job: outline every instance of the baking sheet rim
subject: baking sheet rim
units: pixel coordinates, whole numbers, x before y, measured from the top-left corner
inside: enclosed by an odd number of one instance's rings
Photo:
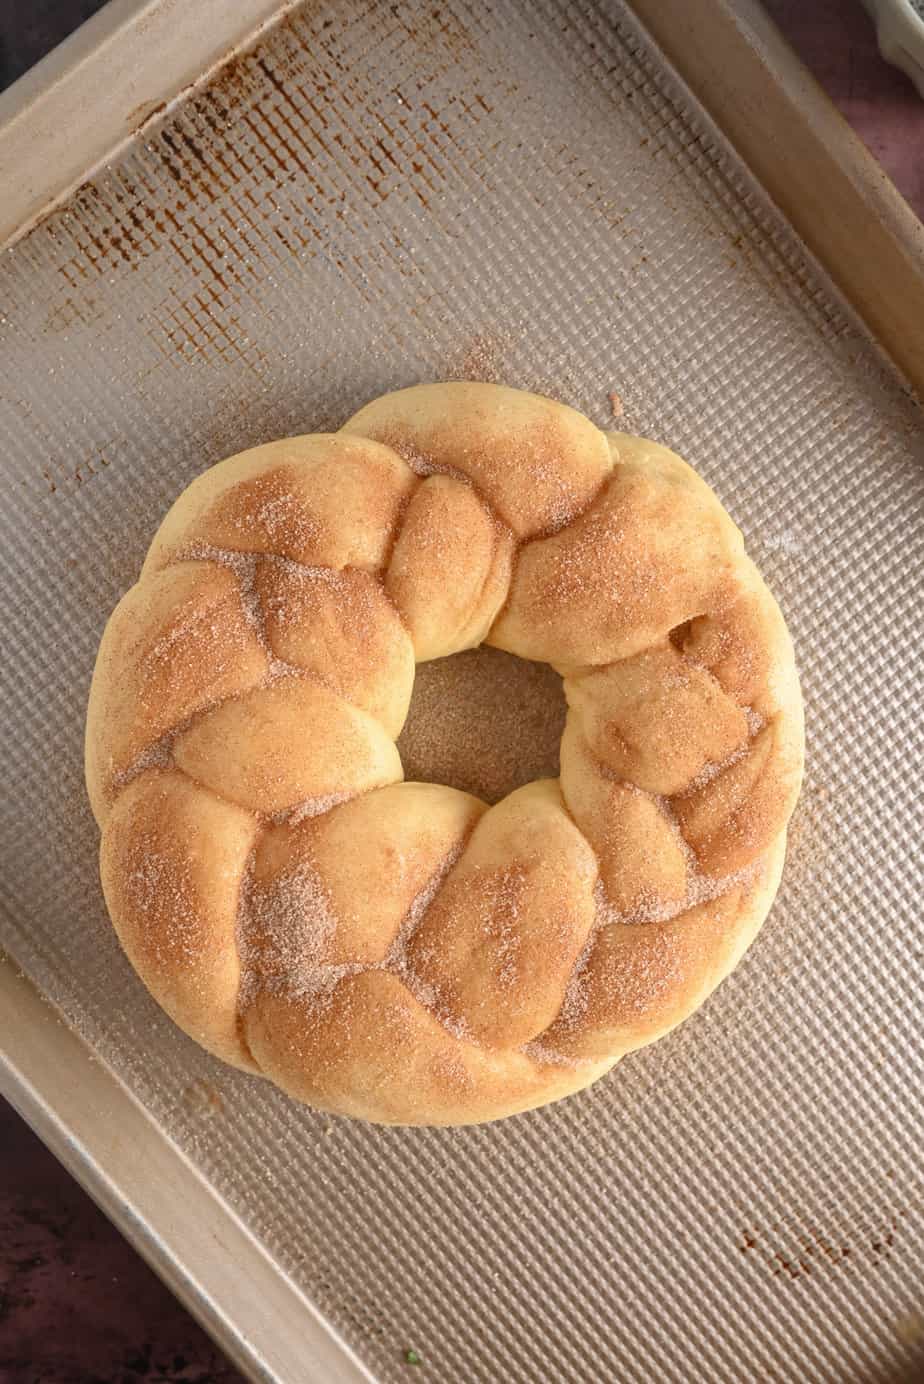
[[[232,8],[222,0],[202,0],[178,10],[173,0],[110,0],[107,4],[0,95],[0,248],[9,247],[67,201],[79,187],[224,67],[300,4],[302,0],[237,0]],[[30,169],[40,170],[36,187]]]
[[[924,400],[924,225],[791,48],[757,0],[686,0],[683,6],[664,5],[662,0],[627,0],[661,52],[789,222],[920,398]]]
[[[627,0],[669,63],[725,135],[917,393],[924,399],[924,225],[779,33],[757,0],[685,0],[684,6],[664,5],[663,0]],[[301,0],[238,0],[232,11],[219,0],[206,0],[183,11],[183,27],[177,27],[172,0],[114,0],[0,95],[0,186],[6,169],[5,200],[0,215],[0,247],[16,242],[110,160],[299,4]],[[131,98],[104,76],[113,66],[107,47],[119,49],[118,72],[144,73],[144,101],[121,112],[112,102]],[[32,162],[47,180],[44,195],[35,193],[21,170]],[[146,61],[156,46],[159,60],[152,73]],[[60,129],[69,129],[69,140],[60,140]]]
[[[0,951],[0,1009],[5,1021],[0,1056],[0,1091],[230,1357],[255,1380],[305,1380],[306,1384],[352,1384],[373,1379],[340,1335],[281,1270],[233,1212],[125,1087],[10,959]],[[118,1145],[131,1148],[131,1157],[119,1156]],[[188,1206],[195,1206],[195,1218],[182,1215]]]

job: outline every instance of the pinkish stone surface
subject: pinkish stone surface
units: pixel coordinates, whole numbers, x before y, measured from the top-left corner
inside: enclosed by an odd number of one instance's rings
[[[0,1102],[0,1384],[169,1384],[244,1384],[185,1310],[10,1107]]]
[[[924,221],[924,102],[906,75],[882,60],[877,48],[873,23],[857,0],[762,0],[766,8],[797,53],[880,163],[919,216]]]

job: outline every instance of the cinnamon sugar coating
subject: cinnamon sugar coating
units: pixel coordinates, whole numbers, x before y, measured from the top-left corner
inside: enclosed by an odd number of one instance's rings
[[[737,963],[772,905],[802,771],[802,705],[790,639],[780,612],[717,498],[686,462],[649,440],[601,432],[581,414],[547,399],[494,385],[450,383],[406,389],[371,402],[335,433],[276,441],[211,467],[177,499],[154,538],[139,580],[114,610],[100,645],[87,715],[86,784],[102,835],[101,874],[108,909],[124,949],[152,994],[175,1021],[211,1052],[324,1109],[384,1123],[453,1125],[493,1120],[577,1091],[690,1015]],[[558,774],[521,785],[493,805],[442,783],[407,782],[396,743],[411,704],[415,665],[483,645],[556,669],[567,703]],[[401,743],[421,762],[439,734],[438,701],[430,696],[430,726],[408,728]],[[496,755],[508,777],[517,754],[509,733]],[[490,733],[464,749],[490,759]],[[535,722],[526,714],[513,720],[531,737]]]

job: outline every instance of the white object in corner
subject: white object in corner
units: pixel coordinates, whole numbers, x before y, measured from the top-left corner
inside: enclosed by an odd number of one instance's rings
[[[863,0],[864,5],[876,24],[878,44],[884,58],[904,71],[914,83],[920,95],[924,98],[924,0]]]

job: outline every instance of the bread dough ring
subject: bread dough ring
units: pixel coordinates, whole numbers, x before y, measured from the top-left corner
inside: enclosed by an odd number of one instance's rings
[[[101,875],[108,910],[126,953],[154,997],[186,1032],[225,1061],[269,1077],[292,1096],[328,1110],[389,1124],[461,1124],[501,1118],[576,1091],[689,1015],[739,960],[766,915],[779,882],[788,820],[800,786],[803,746],[802,706],[790,639],[779,611],[716,496],[679,456],[643,438],[603,433],[573,409],[534,395],[488,384],[446,383],[406,389],[369,403],[337,433],[283,439],[230,458],[204,473],[177,499],[154,538],[139,580],[116,607],[103,636],[90,693],[86,747],[87,788],[102,832]],[[569,705],[558,780],[534,781],[492,806],[444,785],[405,783],[395,742],[410,701],[415,664],[485,642],[560,671]]]

